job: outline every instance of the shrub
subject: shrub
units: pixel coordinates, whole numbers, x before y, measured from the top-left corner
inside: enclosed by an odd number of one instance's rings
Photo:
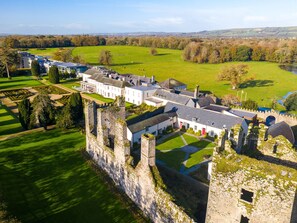
[[[258,106],[257,102],[249,99],[249,100],[242,102],[242,107],[246,109],[257,110],[258,108]]]
[[[284,105],[288,111],[297,111],[297,93],[294,93],[292,94],[285,100]]]
[[[189,128],[189,130],[188,128],[186,132],[191,134],[195,134],[194,130],[192,129],[194,128]]]

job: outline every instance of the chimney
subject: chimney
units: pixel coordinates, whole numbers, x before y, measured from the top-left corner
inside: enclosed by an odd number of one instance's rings
[[[153,74],[151,78],[151,83],[155,83],[155,76]]]
[[[196,87],[194,93],[194,98],[197,99],[198,99],[199,95],[199,85],[196,85]]]
[[[143,134],[141,137],[141,162],[146,166],[155,166],[155,136],[151,134]]]

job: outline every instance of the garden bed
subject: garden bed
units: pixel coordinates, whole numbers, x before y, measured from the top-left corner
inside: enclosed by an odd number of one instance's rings
[[[26,89],[15,89],[17,90],[12,90],[2,91],[2,93],[12,101],[17,101],[22,100],[31,96],[34,95],[34,94]]]
[[[58,102],[64,105],[68,103],[70,96],[71,95],[63,95],[62,98],[55,100]]]
[[[47,85],[49,86],[33,87],[33,89],[34,89],[38,91],[38,92],[43,91],[44,91],[49,94],[68,94],[69,92],[60,88],[56,87],[52,85]]]

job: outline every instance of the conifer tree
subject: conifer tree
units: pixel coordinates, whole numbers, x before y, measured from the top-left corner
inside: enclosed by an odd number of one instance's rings
[[[51,67],[50,67],[48,75],[49,77],[49,81],[54,84],[56,84],[60,82],[59,71],[57,67],[58,66],[53,66]]]
[[[22,126],[25,130],[30,129],[30,118],[32,111],[31,104],[29,99],[24,99],[18,104],[19,116],[19,120]]]

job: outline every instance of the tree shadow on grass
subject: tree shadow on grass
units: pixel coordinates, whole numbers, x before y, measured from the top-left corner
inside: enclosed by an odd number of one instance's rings
[[[250,87],[248,88],[257,87],[265,87],[272,86],[274,85],[274,81],[270,80],[249,80],[245,82],[241,84],[240,84],[239,88],[246,88]]]
[[[170,53],[159,53],[155,55],[153,56],[161,56],[170,55]]]

